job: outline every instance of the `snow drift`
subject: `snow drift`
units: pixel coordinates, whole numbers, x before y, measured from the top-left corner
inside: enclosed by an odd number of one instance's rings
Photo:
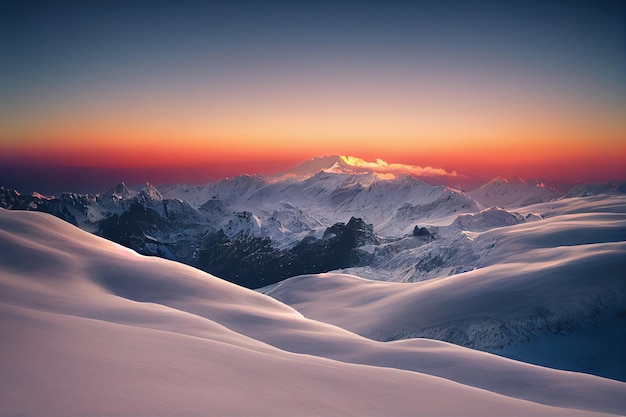
[[[626,384],[588,375],[545,369],[440,342],[421,339],[384,343],[364,338],[337,327],[305,318],[294,309],[267,296],[234,285],[187,266],[162,259],[144,257],[118,245],[89,234],[47,214],[0,210],[0,390],[0,415],[60,416],[77,415],[231,415],[280,416],[331,415],[429,415],[487,415],[588,416],[597,413],[626,414]]]
[[[367,337],[379,340],[394,340],[412,337],[428,337],[561,369],[576,370],[626,380],[626,338],[626,199],[607,196],[590,200],[570,199],[527,207],[528,212],[541,212],[546,219],[504,227],[470,227],[481,232],[465,232],[466,238],[455,247],[465,248],[464,257],[471,257],[475,270],[415,283],[393,283],[373,282],[348,275],[332,274],[295,277],[262,291],[294,307],[308,317],[337,325]],[[459,224],[474,226],[482,216],[459,216]],[[511,224],[517,219],[506,212],[490,210]],[[437,256],[444,256],[446,247],[441,247]]]

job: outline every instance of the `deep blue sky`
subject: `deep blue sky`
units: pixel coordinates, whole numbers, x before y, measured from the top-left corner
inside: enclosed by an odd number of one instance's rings
[[[96,81],[98,76],[131,82],[133,76],[159,76],[168,71],[182,71],[194,77],[207,70],[223,76],[232,70],[246,71],[245,65],[255,65],[260,71],[301,64],[300,60],[311,65],[338,62],[370,64],[386,59],[413,61],[441,61],[481,68],[485,66],[511,67],[538,73],[576,77],[607,89],[626,88],[625,25],[625,1],[444,1],[384,2],[254,2],[148,1],[144,2],[88,1],[71,2],[55,1],[0,1],[0,52],[4,62],[0,70],[3,91],[21,93],[24,88],[48,86],[53,81],[68,86]]]

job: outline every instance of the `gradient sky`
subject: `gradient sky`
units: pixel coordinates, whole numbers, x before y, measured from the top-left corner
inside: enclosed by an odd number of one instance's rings
[[[482,174],[596,181],[626,176],[626,1],[533,1],[297,2],[104,1],[100,2],[0,0],[0,165],[0,182],[10,186],[28,178],[35,188],[37,181],[59,181],[68,188],[73,178],[118,181],[124,175],[151,176],[150,181],[194,181],[247,172],[274,172],[314,156],[340,154]]]

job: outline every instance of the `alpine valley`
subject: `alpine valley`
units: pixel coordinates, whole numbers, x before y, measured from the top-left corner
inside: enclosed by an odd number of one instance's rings
[[[565,415],[626,414],[626,370],[626,196],[626,183],[578,184],[549,181],[495,178],[482,184],[461,187],[462,175],[383,163],[368,163],[353,157],[333,156],[311,159],[286,172],[268,176],[241,176],[201,185],[149,185],[135,191],[122,183],[102,194],[65,194],[46,196],[0,187],[0,216],[2,329],[12,332],[11,346],[3,346],[0,371],[16,383],[0,385],[0,410],[6,415],[44,415],[22,395],[36,367],[49,376],[55,351],[65,351],[61,364],[75,371],[65,383],[91,383],[78,369],[103,373],[102,386],[120,380],[130,362],[148,371],[141,378],[166,379],[168,364],[160,360],[170,347],[175,353],[171,366],[183,371],[151,393],[139,394],[134,414],[166,415],[180,411],[157,393],[208,378],[204,371],[225,382],[220,393],[203,407],[220,415],[276,415],[271,402],[287,401],[299,415],[416,415],[416,407],[431,415],[479,415],[497,410],[497,415]],[[84,401],[77,401],[72,409],[51,407],[49,415],[94,415],[97,383]],[[30,364],[22,342],[48,337],[53,348]],[[263,375],[288,363],[288,372],[271,377],[283,390],[279,396],[264,386]],[[253,397],[258,407],[251,409],[227,396],[236,390]],[[347,387],[342,396],[325,391],[323,381],[333,379]],[[115,368],[96,366],[108,348],[116,351]],[[33,386],[38,395],[56,395],[40,377]],[[74,337],[94,349],[87,355],[70,348]],[[154,340],[157,349],[145,357],[137,352]],[[128,400],[122,385],[111,390],[112,397]],[[101,414],[118,414],[108,401],[102,402]],[[391,406],[383,400],[387,391],[402,399]],[[306,393],[327,398],[318,409]],[[376,388],[366,395],[353,382]],[[444,392],[451,402],[431,400]],[[130,340],[127,346],[114,345],[113,340]],[[106,339],[101,347],[88,335]],[[214,370],[206,366],[222,357]],[[195,388],[187,392],[193,405]],[[422,386],[417,397],[411,386]]]

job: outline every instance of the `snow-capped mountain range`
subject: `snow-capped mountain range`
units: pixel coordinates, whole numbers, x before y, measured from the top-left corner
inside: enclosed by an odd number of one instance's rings
[[[368,162],[354,157],[328,156],[309,160],[286,172],[268,176],[242,176],[198,186],[178,185],[146,186],[136,192],[122,183],[103,194],[85,195],[66,193],[56,197],[47,197],[37,194],[21,195],[15,190],[0,188],[0,207],[48,212],[91,232],[127,246],[143,254],[154,255],[183,262],[247,287],[256,288],[296,275],[352,268],[368,278],[404,282],[411,282],[471,270],[479,266],[479,258],[467,233],[537,220],[544,214],[530,211],[520,214],[518,209],[529,204],[553,200],[562,197],[569,189],[556,185],[548,186],[540,181],[507,180],[497,178],[470,192],[466,192],[444,186],[433,186],[421,180],[433,175],[455,177],[456,173],[378,161]],[[570,189],[575,194],[623,193],[625,186],[618,184],[604,184]],[[413,233],[422,229],[421,236]]]
[[[199,186],[179,185],[155,187],[149,184],[137,192],[122,183],[103,194],[87,195],[65,193],[55,197],[46,197],[38,194],[20,195],[16,190],[0,189],[0,207],[43,211],[53,214],[82,228],[146,254],[180,261],[249,287],[260,287],[298,274],[324,272],[349,267],[371,267],[378,278],[399,281],[415,281],[472,268],[474,264],[450,259],[443,263],[424,260],[419,268],[389,268],[388,257],[407,250],[414,250],[425,243],[442,248],[456,244],[461,229],[471,223],[490,221],[489,227],[532,220],[539,216],[523,217],[513,213],[487,211],[495,198],[505,201],[508,208],[511,203],[545,201],[559,196],[556,190],[517,182],[507,183],[500,179],[489,183],[469,194],[443,186],[431,186],[414,175],[457,175],[453,173],[379,161],[372,163],[352,157],[330,156],[307,161],[286,172],[270,176],[242,176]],[[416,226],[427,228],[429,239],[412,238]],[[329,233],[331,227],[347,233]],[[479,217],[458,217],[470,213]]]

